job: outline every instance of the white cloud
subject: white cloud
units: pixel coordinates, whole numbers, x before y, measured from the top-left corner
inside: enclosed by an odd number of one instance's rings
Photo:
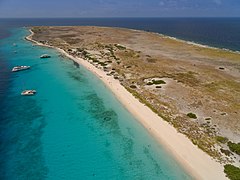
[[[222,1],[220,0],[213,0],[215,4],[216,2],[217,5],[221,5],[222,3]]]
[[[164,6],[166,4],[162,1],[161,0],[158,4],[160,5],[158,6]]]

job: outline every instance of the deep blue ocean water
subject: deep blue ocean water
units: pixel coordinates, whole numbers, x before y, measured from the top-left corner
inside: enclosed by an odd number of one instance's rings
[[[75,64],[71,61],[59,56],[58,52],[52,49],[34,46],[23,38],[29,33],[23,26],[40,25],[91,25],[123,27],[153,31],[187,40],[217,47],[240,50],[239,45],[240,19],[235,18],[217,19],[143,19],[111,19],[0,19],[0,179],[14,180],[19,179],[94,179],[192,179],[185,171],[154,139],[118,101],[108,89],[92,74],[82,67]],[[31,70],[15,73],[11,73],[11,68],[17,65],[31,65]],[[37,95],[32,97],[21,97],[20,92],[26,88],[38,90]],[[45,60],[39,58],[40,54],[50,54],[52,58]]]
[[[101,26],[120,27],[136,29],[160,33],[181,39],[215,47],[228,49],[236,51],[240,51],[240,18],[57,18],[53,19],[49,18],[48,19],[44,18],[44,19],[38,18],[40,19],[0,19],[0,28],[2,29],[6,27],[14,27],[46,25],[64,26],[88,25]],[[2,33],[0,32],[0,38]]]

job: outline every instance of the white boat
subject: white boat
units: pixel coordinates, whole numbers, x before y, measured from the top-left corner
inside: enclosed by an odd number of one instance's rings
[[[44,54],[39,57],[41,58],[50,58],[51,56],[47,54]]]
[[[22,91],[21,95],[24,96],[28,96],[35,95],[36,94],[36,90],[26,90]]]
[[[15,66],[14,68],[13,66],[12,72],[18,72],[16,71],[26,70],[30,68],[30,66]]]

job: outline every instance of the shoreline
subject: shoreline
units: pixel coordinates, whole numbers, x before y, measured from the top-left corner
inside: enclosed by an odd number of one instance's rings
[[[162,37],[168,39],[175,40],[175,41],[183,43],[197,47],[213,50],[224,51],[236,54],[240,54],[240,51],[238,50],[232,50],[227,48],[221,47],[217,47],[205,44],[203,44],[193,41],[181,39],[176,37],[160,33],[156,32],[154,32],[150,31],[150,32],[143,30],[132,29],[126,28],[119,28],[121,29],[128,29],[128,30],[144,32],[154,34]],[[118,28],[119,27],[112,27],[114,28]]]
[[[144,126],[149,133],[153,135],[156,140],[166,149],[193,178],[198,179],[227,179],[223,171],[223,165],[222,165],[214,160],[208,155],[192,143],[184,134],[178,133],[176,129],[169,124],[143,104],[137,99],[120,84],[120,82],[112,77],[107,76],[105,72],[97,68],[88,62],[81,58],[71,56],[62,49],[40,43],[32,39],[33,33],[30,28],[29,30],[31,33],[26,39],[38,45],[56,49],[67,57],[73,60],[77,63],[83,66],[97,76],[113,93],[124,107]]]
[[[202,48],[213,50],[224,51],[236,54],[240,54],[240,51],[238,50],[233,50],[226,48],[216,47],[205,44],[201,44],[197,42],[193,41],[186,40],[174,37],[168,35],[160,34],[162,33],[153,32],[149,32],[160,36],[163,36],[161,37],[166,38],[174,40],[178,42],[185,43],[189,45],[190,45]]]
[[[186,40],[172,36],[164,34],[158,32],[142,30],[138,29],[125,28],[121,27],[110,27],[112,28],[121,29],[125,29],[138,32],[138,31],[141,32],[149,33],[154,34],[160,36],[164,38],[175,40],[175,41],[188,44],[193,46],[198,47],[209,49],[224,51],[229,52],[236,54],[240,54],[240,51],[238,50],[232,50],[227,48],[221,47],[217,47],[205,44],[202,44],[194,41],[188,40]]]
[[[110,28],[118,29],[129,30],[137,32],[143,32],[147,33],[154,34],[163,38],[170,39],[178,42],[187,44],[193,46],[207,49],[214,50],[229,52],[235,54],[240,54],[240,50],[234,50],[223,47],[218,47],[205,44],[202,44],[194,41],[188,40],[186,40],[172,36],[160,33],[159,32],[149,31],[139,29],[135,29],[120,27],[112,27]],[[102,26],[100,27],[109,28],[108,26],[107,26]],[[70,27],[68,26],[61,26],[64,27]],[[90,27],[95,27],[93,26],[87,26]],[[24,27],[27,28],[29,27]]]

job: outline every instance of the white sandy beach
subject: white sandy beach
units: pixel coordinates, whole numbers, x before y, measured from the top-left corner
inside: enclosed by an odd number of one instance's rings
[[[107,76],[105,72],[97,68],[88,62],[80,58],[77,58],[70,55],[63,50],[58,48],[45,45],[32,40],[33,33],[30,29],[31,35],[25,38],[39,45],[54,48],[81,65],[93,73],[102,80],[105,84],[114,94],[118,99],[139,121],[177,160],[194,178],[199,179],[217,180],[228,179],[225,177],[224,170],[223,165],[222,165],[214,160],[207,154],[201,150],[190,141],[186,136],[182,134],[177,132],[176,129],[169,124],[151,110],[148,107],[141,103],[119,83],[119,81],[110,76]]]

